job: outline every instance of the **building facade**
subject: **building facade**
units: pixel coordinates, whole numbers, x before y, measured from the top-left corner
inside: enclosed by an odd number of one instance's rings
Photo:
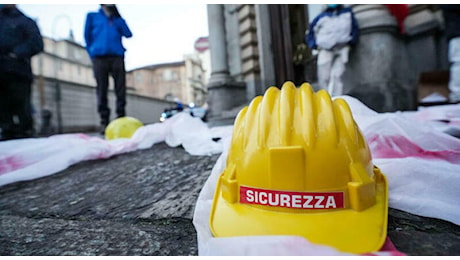
[[[209,37],[211,50],[211,75],[208,85],[208,102],[210,106],[210,122],[231,123],[238,111],[254,97],[263,94],[267,88],[274,85],[279,87],[286,81],[292,81],[297,85],[308,81],[317,91],[316,72],[316,56],[305,44],[305,33],[314,14],[307,5],[293,5],[209,4],[208,9]],[[356,97],[369,107],[379,112],[416,109],[418,103],[417,94],[417,83],[422,73],[447,69],[447,47],[443,32],[443,24],[441,12],[436,5],[423,5],[415,4],[409,5],[409,16],[404,20],[405,34],[400,33],[397,21],[385,5],[375,4],[350,5],[354,12],[360,28],[360,38],[358,44],[351,50],[348,64],[343,77],[344,85],[344,93]]]
[[[84,131],[83,132],[96,130],[99,124],[99,117],[97,113],[97,105],[95,88],[96,84],[93,74],[91,61],[84,47],[70,39],[56,40],[44,37],[44,51],[33,57],[31,62],[34,76],[32,101],[34,109],[35,128],[39,135]],[[146,124],[150,123],[159,122],[159,118],[165,107],[171,106],[173,102],[137,93],[136,89],[128,88],[127,103],[127,114],[139,119]],[[109,102],[112,112],[115,105],[113,90],[113,81],[110,82]]]
[[[209,58],[209,50],[205,53],[199,54],[197,53],[184,55],[184,61],[146,66],[132,70],[127,72],[127,86],[131,89],[135,90],[137,94],[170,101],[178,100],[185,104],[193,103],[198,106],[203,106],[206,102],[206,92],[207,72],[203,64],[207,54]]]
[[[176,98],[183,99],[182,94],[182,86],[185,81],[185,62],[181,61],[181,62],[168,63],[164,64],[158,64],[147,66],[132,70],[127,72],[127,86],[132,89],[134,89],[141,95],[172,101]]]

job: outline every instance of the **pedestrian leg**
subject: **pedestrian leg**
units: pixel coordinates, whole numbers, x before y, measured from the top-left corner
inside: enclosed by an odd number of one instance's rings
[[[331,96],[338,96],[343,94],[343,86],[342,77],[343,73],[345,70],[345,65],[339,55],[336,55],[334,58],[331,70],[331,76],[329,88],[329,92]]]
[[[12,139],[13,135],[12,131],[13,125],[13,120],[10,94],[13,89],[13,87],[9,85],[11,84],[10,80],[5,79],[1,79],[0,82],[0,125],[1,131],[0,140],[7,140]]]
[[[97,57],[93,59],[93,66],[94,74],[97,84],[96,88],[97,100],[97,108],[100,115],[101,121],[101,125],[107,125],[109,121],[110,117],[110,109],[108,106],[108,90],[109,66],[107,58],[99,58]]]
[[[325,89],[327,90],[330,83],[330,75],[332,63],[332,52],[325,50],[320,50],[319,54],[318,55],[317,66],[318,82],[319,86],[321,89]]]
[[[15,90],[12,96],[13,100],[14,113],[18,120],[17,125],[17,131],[15,135],[16,138],[26,138],[33,137],[34,133],[34,123],[32,113],[32,106],[31,102],[32,86],[31,88],[32,82],[28,79],[23,79],[22,77],[15,80]]]
[[[116,109],[117,117],[124,117],[126,114],[125,110],[126,102],[126,77],[125,66],[123,57],[117,57],[113,59],[112,68],[112,73],[114,80],[114,85],[116,97]]]

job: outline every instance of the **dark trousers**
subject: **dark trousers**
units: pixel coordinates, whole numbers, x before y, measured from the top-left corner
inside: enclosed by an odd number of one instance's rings
[[[33,123],[31,97],[32,89],[31,87],[32,81],[26,77],[13,75],[0,75],[0,127],[2,130],[0,140],[7,140],[11,139],[32,137],[34,132]]]
[[[94,74],[96,80],[97,86],[96,88],[98,112],[100,114],[101,124],[107,125],[110,120],[110,109],[108,106],[108,91],[109,75],[111,74],[114,80],[114,87],[116,98],[116,111],[117,117],[121,117],[125,116],[126,96],[126,74],[125,70],[124,57],[118,56],[105,56],[101,57],[96,57],[92,59]]]

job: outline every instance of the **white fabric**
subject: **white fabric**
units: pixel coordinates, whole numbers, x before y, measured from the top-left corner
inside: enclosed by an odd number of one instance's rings
[[[339,15],[325,16],[321,17],[316,24],[313,29],[315,34],[317,46],[321,49],[332,49],[334,46],[347,43],[351,40],[352,22],[351,12],[344,12]]]

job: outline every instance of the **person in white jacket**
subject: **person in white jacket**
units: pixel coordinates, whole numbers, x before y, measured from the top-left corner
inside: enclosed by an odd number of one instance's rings
[[[445,23],[445,34],[448,41],[448,58],[450,63],[451,63],[450,67],[449,88],[449,101],[452,103],[460,103],[460,5],[456,4],[442,4],[438,6],[442,9]]]
[[[338,4],[329,4],[326,10],[319,14],[311,23],[306,38],[307,45],[311,48],[319,50],[317,63],[318,79],[319,86],[324,89],[328,90],[330,95],[335,96],[343,94],[343,84],[341,78],[345,70],[345,65],[348,61],[350,46],[357,42],[359,35],[359,27],[351,8]]]

